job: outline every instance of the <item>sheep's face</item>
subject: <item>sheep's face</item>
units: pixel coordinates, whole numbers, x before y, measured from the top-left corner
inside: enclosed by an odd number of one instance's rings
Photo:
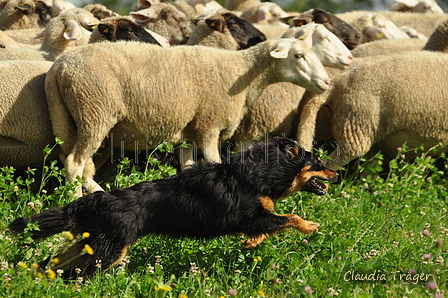
[[[324,25],[313,22],[290,30],[295,30],[294,37],[306,41],[313,51],[324,65],[330,67],[345,69],[349,67],[353,61],[353,57],[351,53],[348,49],[338,37],[327,29]]]
[[[329,88],[329,77],[324,67],[314,52],[312,52],[304,41],[291,38],[285,38],[279,40],[272,51],[270,53],[271,56],[277,59],[282,59],[279,68],[283,80],[290,82],[303,87],[318,94],[322,93]]]
[[[288,20],[291,27],[297,27],[305,25],[309,23],[314,22],[319,24],[323,24],[327,29],[338,37],[344,44],[348,49],[353,50],[361,41],[362,35],[348,24],[341,19],[330,13],[324,10],[320,9],[312,9],[305,12],[301,15],[292,19],[293,20]]]

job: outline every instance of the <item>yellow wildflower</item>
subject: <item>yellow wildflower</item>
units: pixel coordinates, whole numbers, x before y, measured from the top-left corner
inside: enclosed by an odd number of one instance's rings
[[[265,297],[265,293],[264,292],[260,290],[259,292],[258,290],[258,295],[262,297]]]
[[[19,262],[18,265],[20,268],[25,269],[29,267],[23,262]]]
[[[258,262],[263,260],[262,259],[260,256],[256,256],[258,257],[254,258],[254,262]]]
[[[180,294],[179,297],[180,298],[188,298],[188,296],[184,294]]]
[[[38,278],[42,278],[45,276],[40,272],[38,272],[37,275]]]
[[[154,288],[156,291],[161,290],[167,292],[171,290],[172,289],[168,286],[165,285],[161,287],[155,286]]]
[[[53,258],[53,263],[55,264],[59,264],[60,263],[60,259],[56,257],[57,258]]]
[[[86,244],[84,247],[83,251],[88,254],[93,255],[94,253],[93,249],[89,246],[91,245]]]
[[[89,238],[90,237],[90,233],[88,232],[84,232],[82,235],[83,238]]]
[[[56,277],[56,273],[51,269],[50,268],[47,272],[47,274],[48,278],[53,279]]]
[[[64,231],[66,232],[62,232],[66,235],[65,236],[68,240],[72,240],[74,239],[74,235],[70,232],[68,231]]]
[[[39,268],[39,264],[38,263],[34,263],[31,265],[32,269],[37,270]]]

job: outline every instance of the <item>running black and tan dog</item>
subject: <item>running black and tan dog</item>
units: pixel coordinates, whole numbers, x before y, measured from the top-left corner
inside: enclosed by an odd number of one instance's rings
[[[29,222],[38,222],[40,230],[32,230],[34,239],[44,238],[65,231],[71,231],[75,236],[88,232],[90,237],[79,240],[76,244],[57,256],[59,263],[52,268],[80,267],[85,275],[94,273],[100,260],[102,269],[107,269],[120,261],[128,249],[139,237],[149,234],[165,234],[177,237],[210,238],[232,234],[244,234],[249,237],[245,244],[246,248],[253,248],[260,244],[271,234],[290,228],[294,228],[303,233],[308,234],[318,231],[319,224],[305,220],[294,214],[282,215],[274,214],[276,201],[280,198],[288,196],[298,191],[307,191],[323,196],[329,188],[319,180],[334,182],[339,178],[336,173],[324,167],[315,155],[300,148],[292,140],[277,137],[272,143],[256,143],[249,150],[231,155],[225,163],[201,163],[168,178],[140,183],[127,189],[116,189],[109,192],[96,192],[80,198],[61,208],[53,208],[29,218],[21,217],[10,223],[10,229],[19,233],[23,232]],[[82,253],[87,243],[93,250],[93,255]]]

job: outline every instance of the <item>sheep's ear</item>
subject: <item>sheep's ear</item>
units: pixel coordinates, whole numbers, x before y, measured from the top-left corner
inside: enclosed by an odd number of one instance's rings
[[[67,24],[66,29],[63,35],[66,40],[78,40],[82,38],[82,33],[81,29],[79,25],[76,21],[72,20],[70,20]]]
[[[224,31],[224,21],[223,23],[221,19],[216,18],[205,19],[206,24],[211,28],[217,31],[222,32]]]
[[[136,12],[131,12],[130,14],[136,21],[141,23],[144,22],[150,22],[154,23],[159,19],[159,15],[152,10],[147,8]]]
[[[313,44],[313,42],[312,38],[313,32],[309,32],[312,30],[308,28],[304,30],[299,30],[296,32],[294,37],[305,42],[309,48],[312,48]]]
[[[288,57],[288,54],[291,47],[292,43],[294,40],[295,39],[287,38],[289,39],[284,39],[277,43],[275,49],[270,52],[270,55],[275,58],[280,59],[284,59]]]
[[[276,18],[280,21],[285,24],[290,25],[294,18],[294,16],[288,16],[286,17]]]
[[[34,37],[32,38],[35,39],[42,39],[45,35],[45,30],[41,32]]]

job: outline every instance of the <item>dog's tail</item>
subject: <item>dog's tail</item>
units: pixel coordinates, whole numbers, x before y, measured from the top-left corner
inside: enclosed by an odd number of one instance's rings
[[[72,227],[70,221],[63,208],[54,208],[46,211],[42,213],[35,215],[30,218],[25,217],[21,217],[14,220],[9,226],[10,230],[11,230],[17,233],[23,233],[28,226],[28,223],[38,223],[38,229],[30,229],[33,239],[45,238],[61,232],[71,230]]]

